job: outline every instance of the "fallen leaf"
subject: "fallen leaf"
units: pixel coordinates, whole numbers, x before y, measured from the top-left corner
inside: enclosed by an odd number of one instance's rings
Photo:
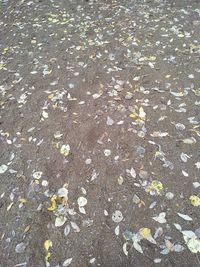
[[[82,207],[86,205],[87,203],[87,199],[84,197],[79,197],[77,201],[79,206]]]
[[[44,109],[42,113],[43,118],[48,118],[48,114]]]
[[[64,225],[67,220],[67,218],[65,217],[56,217],[55,221],[55,225],[56,227],[60,227]]]
[[[5,164],[4,164],[0,166],[0,174],[2,174],[6,172],[8,168]]]
[[[55,210],[57,206],[56,202],[57,196],[55,195],[53,195],[51,199],[51,207],[47,208],[48,211],[54,211]]]
[[[123,220],[123,216],[121,212],[122,211],[116,210],[112,215],[112,220],[116,223],[118,223],[122,221]]]
[[[185,214],[179,213],[177,213],[180,217],[187,221],[192,221],[193,219],[189,216]]]
[[[187,246],[189,250],[193,253],[197,253],[200,252],[200,240],[192,238],[193,239],[191,239],[187,242]]]
[[[119,233],[119,224],[115,229],[115,235],[117,235],[118,237]]]
[[[70,151],[70,147],[67,143],[67,145],[62,145],[60,151],[60,153],[66,157],[69,155]]]
[[[124,180],[122,176],[119,176],[118,179],[118,184],[121,185],[123,184]]]
[[[44,245],[45,250],[48,252],[49,248],[52,247],[52,241],[50,240],[45,240]]]
[[[70,265],[73,259],[73,257],[67,259],[63,262],[63,266],[66,267]]]
[[[128,256],[128,252],[127,248],[128,242],[125,242],[123,245],[123,251],[126,256]]]
[[[198,196],[194,195],[191,195],[193,196],[189,196],[191,197],[189,198],[191,202],[192,205],[195,206],[200,206],[200,198]]]
[[[64,229],[64,235],[67,236],[69,235],[70,231],[70,227],[71,226],[67,225],[66,226]]]
[[[165,220],[166,213],[165,212],[161,212],[158,216],[153,217],[153,221],[154,220],[162,224],[165,223],[166,223],[166,218]]]
[[[37,180],[39,180],[42,176],[43,173],[40,171],[35,172],[33,174],[33,178]]]
[[[80,232],[80,228],[79,227],[76,223],[71,221],[71,223],[70,221],[71,226],[75,232]]]

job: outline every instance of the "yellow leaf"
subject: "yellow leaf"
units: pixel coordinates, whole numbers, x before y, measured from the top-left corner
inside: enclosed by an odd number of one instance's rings
[[[153,180],[151,184],[146,188],[146,192],[152,192],[152,193],[154,192],[159,195],[163,189],[163,185],[160,181],[154,180]]]
[[[146,239],[151,236],[151,230],[148,228],[141,228],[139,231],[140,235],[144,238]]]
[[[5,69],[5,64],[1,63],[0,64],[0,70]]]
[[[2,53],[3,55],[7,53],[9,49],[7,46],[6,48],[4,48]]]
[[[23,198],[20,198],[19,201],[23,204],[27,203],[27,200]]]
[[[52,247],[52,241],[50,240],[45,240],[44,245],[44,249],[45,247],[46,252],[48,252],[49,248]]]
[[[55,210],[57,205],[56,206],[56,202],[57,196],[55,195],[53,195],[51,199],[51,207],[50,207],[46,210],[51,211]]]
[[[146,114],[142,106],[141,108],[140,106],[139,111],[139,117],[144,120],[146,116]]]
[[[134,112],[130,114],[129,117],[134,119],[138,117],[137,113]]]
[[[200,206],[200,198],[198,196],[194,195],[191,195],[193,196],[189,196],[191,197],[189,198],[191,202],[192,205],[195,206]]]
[[[60,148],[60,153],[66,157],[69,155],[70,151],[70,147],[67,143],[67,145],[62,145],[61,150]]]
[[[54,96],[54,94],[51,94],[47,97],[51,100]]]
[[[44,248],[46,252],[45,260],[48,261],[49,257],[50,259],[51,254],[52,253],[48,252],[49,248],[53,247],[52,246],[52,241],[50,240],[45,240],[44,244]]]
[[[148,59],[150,61],[155,61],[156,60],[156,56],[149,56]]]
[[[45,260],[48,261],[51,255],[51,254],[52,253],[48,252],[45,257]]]

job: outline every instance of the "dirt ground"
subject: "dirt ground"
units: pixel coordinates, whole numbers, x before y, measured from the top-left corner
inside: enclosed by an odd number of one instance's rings
[[[0,267],[59,267],[63,266],[78,267],[140,267],[162,266],[167,267],[200,267],[200,148],[199,144],[200,92],[200,1],[187,0],[109,0],[105,1],[41,0],[0,0],[0,7],[0,219]]]

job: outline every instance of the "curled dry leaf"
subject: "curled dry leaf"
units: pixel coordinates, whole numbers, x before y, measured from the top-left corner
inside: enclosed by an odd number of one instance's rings
[[[121,185],[123,184],[124,180],[122,176],[119,176],[118,179],[118,184]]]
[[[118,223],[122,221],[123,220],[123,216],[121,212],[122,211],[116,210],[112,215],[112,220],[116,223]]]
[[[57,196],[57,201],[60,203],[58,204],[67,205],[68,197],[68,192],[67,188],[63,187],[59,189],[58,190]]]
[[[191,197],[189,198],[191,202],[192,205],[196,207],[196,206],[200,206],[200,198],[198,196],[194,195],[191,195],[193,196],[189,196]]]
[[[39,180],[42,176],[43,173],[40,171],[35,172],[33,174],[33,178],[37,180]]]
[[[123,245],[123,251],[126,256],[128,256],[128,249],[127,251],[128,242],[125,242]]]
[[[51,207],[47,208],[48,211],[54,211],[55,210],[57,206],[56,202],[57,196],[55,195],[54,194],[51,198]]]
[[[107,149],[104,150],[104,155],[107,157],[111,155],[111,150]]]

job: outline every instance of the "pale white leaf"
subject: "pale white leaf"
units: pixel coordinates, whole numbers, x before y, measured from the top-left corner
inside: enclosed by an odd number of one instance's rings
[[[107,119],[107,123],[106,121],[107,125],[109,125],[110,126],[114,124],[114,122],[108,115]]]
[[[170,251],[169,252],[168,248],[166,248],[164,249],[160,252],[162,255],[167,255]]]
[[[182,245],[178,244],[174,245],[173,251],[174,250],[176,252],[181,252],[185,249],[184,248]]]
[[[188,249],[193,253],[197,253],[200,252],[200,240],[193,238],[191,239],[187,242]]]
[[[135,168],[131,168],[130,173],[133,178],[136,178],[136,173],[134,169]]]
[[[123,244],[123,251],[126,256],[128,256],[128,252],[127,248],[128,242],[127,242]]]
[[[162,224],[165,223],[166,223],[166,218],[165,220],[166,213],[165,212],[161,212],[158,216],[153,217],[153,221],[154,220]]]
[[[180,217],[187,221],[192,221],[193,219],[189,216],[185,214],[179,213],[177,213]]]
[[[163,229],[164,228],[160,227],[158,228],[157,228],[154,235],[154,239],[155,239],[159,237],[163,234]]]
[[[190,238],[194,238],[194,239],[198,237],[196,235],[193,231],[189,230],[186,230],[182,231],[182,234],[186,237],[192,239]]]
[[[190,176],[188,174],[188,173],[183,170],[182,169],[182,174],[186,177]]]
[[[200,187],[200,183],[198,182],[194,182],[193,184],[194,188],[196,188]]]
[[[71,226],[75,232],[80,232],[80,228],[79,227],[76,223],[71,221],[70,224],[71,222]]]
[[[133,243],[133,246],[138,252],[143,253],[142,247],[141,246],[136,239]]]
[[[156,258],[155,260],[154,258],[154,263],[160,263],[162,259],[158,258]]]
[[[0,174],[2,174],[6,172],[8,168],[5,164],[4,164],[0,166]]]
[[[70,258],[66,259],[63,263],[63,267],[66,267],[70,265],[73,259],[74,258]]]
[[[79,205],[79,209],[80,213],[85,214],[86,214],[85,208],[84,207],[80,207]]]
[[[35,172],[33,174],[33,178],[38,180],[39,179],[41,178],[43,173],[40,171]]]
[[[188,159],[189,158],[191,157],[186,154],[182,152],[180,158],[181,156],[181,160],[186,163]]]
[[[115,235],[117,235],[118,236],[120,231],[119,224],[115,229]]]
[[[44,109],[42,113],[43,118],[48,118],[48,114]]]
[[[174,223],[174,225],[178,231],[182,231],[182,229],[181,225]]]
[[[86,205],[87,203],[87,199],[84,197],[79,197],[77,201],[79,206],[82,207]]]
[[[67,236],[69,235],[70,231],[70,227],[71,226],[67,225],[66,226],[64,229],[64,235]]]
[[[111,150],[107,149],[104,150],[104,155],[107,157],[111,155]]]
[[[65,217],[56,217],[55,222],[55,226],[57,227],[61,227],[63,224],[64,226],[64,224],[67,220],[67,218]]]

